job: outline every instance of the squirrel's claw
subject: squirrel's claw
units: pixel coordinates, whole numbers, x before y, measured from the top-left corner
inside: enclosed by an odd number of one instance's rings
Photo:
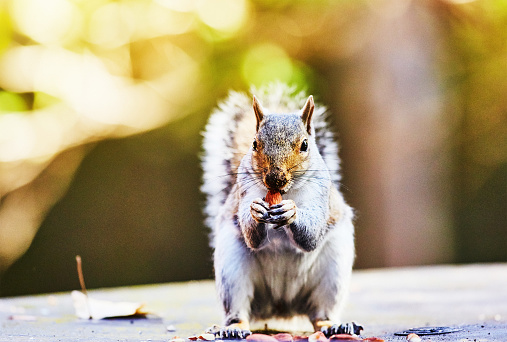
[[[223,339],[244,339],[248,336],[252,334],[250,330],[243,330],[237,327],[221,327],[218,329],[208,329],[207,332],[214,334],[216,338]]]
[[[297,208],[295,202],[292,200],[283,200],[279,205],[273,206],[268,210],[269,217],[269,223],[276,224],[275,229],[279,228],[285,225],[291,224],[295,221],[296,217]]]
[[[272,206],[268,208],[271,215],[276,214],[284,213],[285,212],[294,209],[296,209],[296,205],[294,201],[289,199],[287,200],[283,200],[278,204]]]
[[[339,324],[335,324],[330,326],[324,326],[321,328],[321,332],[323,332],[326,337],[330,337],[330,336],[338,334],[359,335],[364,328],[362,326],[358,325],[354,322],[350,323]]]
[[[241,327],[241,324],[232,324],[228,326],[221,326],[216,324],[206,329],[206,333],[214,334],[217,339],[244,339],[248,336],[252,334],[249,329],[243,329],[249,325]]]
[[[252,334],[250,330],[240,330],[242,329],[236,327],[234,328],[230,328],[226,327],[222,329],[221,329],[218,336],[223,339],[244,339],[248,336]]]
[[[260,223],[268,223],[276,225],[275,229],[279,228],[285,225],[291,224],[295,220],[296,216],[296,206],[294,200],[284,200],[279,204],[269,207],[269,204],[260,198],[255,198],[250,206],[250,212],[254,220]]]
[[[271,216],[269,222],[276,225],[281,226],[290,224],[294,222],[296,213],[294,209],[290,211],[285,213],[281,215]]]
[[[262,223],[269,223],[270,217],[269,213],[268,212],[269,205],[264,201],[260,198],[257,198],[251,203],[250,208],[250,212],[252,216],[257,222]]]

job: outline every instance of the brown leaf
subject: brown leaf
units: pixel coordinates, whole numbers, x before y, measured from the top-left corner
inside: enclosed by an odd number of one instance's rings
[[[79,318],[86,319],[99,319],[115,317],[123,317],[137,315],[144,315],[148,313],[141,309],[144,304],[131,302],[115,302],[91,298],[85,294],[79,291],[73,291],[71,293],[76,314]]]

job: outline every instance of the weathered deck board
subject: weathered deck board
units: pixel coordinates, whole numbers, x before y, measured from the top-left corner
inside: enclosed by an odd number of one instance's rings
[[[365,326],[364,336],[376,336],[395,341],[403,341],[404,337],[393,337],[394,332],[424,325],[441,325],[464,326],[464,332],[429,337],[425,340],[438,341],[457,341],[461,339],[488,341],[498,341],[507,340],[507,264],[485,264],[487,265],[438,266],[358,271],[354,273],[349,301],[343,317],[345,321],[357,321]],[[111,300],[143,302],[152,314],[145,318],[135,318],[96,320],[80,320],[75,317],[70,293],[63,293],[0,299],[0,341],[168,341],[175,335],[185,337],[201,332],[208,326],[221,320],[213,283],[209,281],[127,287],[88,291],[91,297]],[[176,331],[166,331],[169,325],[175,326]]]

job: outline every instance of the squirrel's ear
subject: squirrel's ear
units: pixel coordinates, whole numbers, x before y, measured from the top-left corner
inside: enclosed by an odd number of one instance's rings
[[[311,121],[313,113],[315,107],[314,104],[313,97],[311,94],[307,100],[305,105],[301,111],[301,117],[306,127],[308,133],[311,134]]]
[[[261,105],[257,99],[255,95],[253,95],[253,106],[254,112],[256,116],[256,131],[258,131],[259,127],[264,115],[263,110],[264,112],[264,110]]]

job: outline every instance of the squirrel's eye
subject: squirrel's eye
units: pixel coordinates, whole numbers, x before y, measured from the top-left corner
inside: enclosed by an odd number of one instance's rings
[[[308,149],[308,142],[306,138],[301,144],[300,151],[302,152],[306,152]]]
[[[252,146],[253,150],[257,151],[257,142],[255,139],[252,144]]]

